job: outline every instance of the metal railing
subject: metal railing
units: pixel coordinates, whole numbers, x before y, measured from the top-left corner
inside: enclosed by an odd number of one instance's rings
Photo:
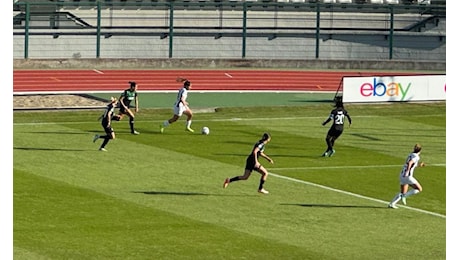
[[[174,58],[278,58],[301,59],[380,59],[445,60],[445,5],[399,5],[303,3],[255,2],[205,2],[167,1],[152,2],[134,1],[72,2],[14,2],[13,15],[14,57],[19,58]]]

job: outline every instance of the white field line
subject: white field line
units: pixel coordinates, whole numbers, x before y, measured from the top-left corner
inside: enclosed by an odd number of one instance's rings
[[[345,191],[313,183],[288,177],[280,175],[273,173],[269,172],[271,176],[283,179],[290,181],[299,183],[316,187],[332,191],[339,193],[348,195],[376,202],[387,204],[389,203],[389,201],[385,201],[365,196]],[[446,216],[444,215],[433,212],[428,211],[410,207],[402,205],[398,205],[398,207],[404,208],[415,211],[442,218],[446,219]]]
[[[365,166],[332,166],[312,167],[304,167],[276,168],[266,168],[270,170],[278,171],[287,170],[307,170],[326,169],[354,169],[371,168],[375,168],[375,166],[373,165],[369,165]],[[401,167],[401,165],[378,165],[379,168],[396,167]],[[435,166],[444,167],[447,165],[445,164],[434,164],[430,163],[429,166]]]

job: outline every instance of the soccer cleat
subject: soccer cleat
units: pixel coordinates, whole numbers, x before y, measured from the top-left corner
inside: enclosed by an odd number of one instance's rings
[[[259,193],[265,194],[269,194],[270,193],[266,190],[262,188],[263,189],[258,190]]]
[[[163,133],[164,131],[164,127],[161,123],[160,125],[160,133]]]
[[[406,199],[405,195],[401,194],[400,197],[403,205],[406,205]]]
[[[322,156],[323,157],[329,156],[328,155],[328,151],[327,151],[323,153]]]
[[[97,141],[98,140],[100,136],[97,134],[93,137],[93,143]]]
[[[104,148],[99,148],[99,151],[103,151],[105,152],[108,151]]]
[[[137,131],[134,131],[132,132],[130,133],[134,135],[138,135],[141,134]]]
[[[334,151],[336,150],[332,149],[329,154],[328,156],[330,157],[336,152]]]
[[[223,188],[227,188],[230,182],[229,178],[226,178],[223,185]]]
[[[193,134],[194,130],[189,127],[186,127],[186,131],[192,132]]]
[[[391,203],[389,205],[388,203],[388,208],[398,209],[396,208],[398,208],[395,204]]]

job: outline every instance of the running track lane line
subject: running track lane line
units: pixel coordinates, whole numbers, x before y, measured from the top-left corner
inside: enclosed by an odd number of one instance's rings
[[[32,92],[44,93],[80,91],[90,93],[94,91],[114,91],[118,92],[128,86],[128,81],[136,81],[139,85],[139,91],[160,91],[171,90],[176,91],[181,86],[174,80],[179,76],[188,78],[192,83],[193,90],[200,91],[222,90],[247,91],[328,91],[337,91],[344,76],[362,76],[415,75],[415,73],[350,72],[316,71],[258,70],[102,70],[92,69],[90,70],[13,70],[13,93]]]

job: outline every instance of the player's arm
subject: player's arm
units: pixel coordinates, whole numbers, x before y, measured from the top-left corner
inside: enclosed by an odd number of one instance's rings
[[[324,126],[332,120],[332,117],[330,116],[321,124]]]
[[[119,102],[121,105],[122,106],[126,109],[130,109],[124,104],[124,101],[123,103],[124,97],[126,95],[122,94],[119,99]]]
[[[113,112],[109,111],[107,115],[107,126],[105,127],[110,127],[111,125],[112,118],[113,114]]]
[[[352,123],[352,120],[350,116],[349,116],[347,112],[346,116],[348,120],[349,124],[350,127]]]
[[[139,103],[138,96],[136,93],[135,100],[135,107],[137,113],[139,110]]]
[[[188,107],[188,103],[185,98],[183,94],[180,99],[180,102],[184,104],[184,105]]]
[[[263,152],[262,152],[259,154],[269,162],[273,164],[274,162],[270,157]]]
[[[412,168],[414,165],[414,160],[410,160],[407,162],[406,173],[409,173]]]

